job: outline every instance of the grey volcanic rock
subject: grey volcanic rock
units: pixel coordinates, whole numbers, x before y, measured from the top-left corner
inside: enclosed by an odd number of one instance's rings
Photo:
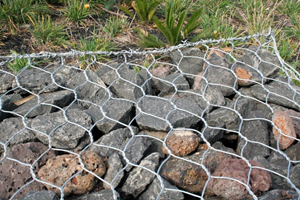
[[[0,109],[0,122],[4,119],[12,116],[13,115],[4,111],[11,111],[17,108],[17,105],[13,102],[22,99],[22,96],[19,94],[15,94],[15,93],[13,94],[2,96],[1,101],[2,107]],[[1,98],[1,94],[0,96]],[[2,112],[3,111],[5,112]]]
[[[103,80],[105,84],[109,86],[118,79],[117,69],[119,66],[119,65],[115,63],[111,63],[108,65],[102,65],[95,73]]]
[[[149,73],[144,68],[140,68],[140,69],[139,73],[134,70],[134,66],[126,65],[127,64],[120,66],[117,71],[119,75],[118,79],[114,82],[112,84],[110,89],[117,97],[121,98],[125,98],[133,101],[137,101],[139,99],[145,94],[150,94],[152,93],[151,84],[151,77]]]
[[[300,179],[299,181],[300,173],[300,165],[298,164],[296,165],[291,167],[290,173],[290,177],[289,177],[292,183],[298,188],[300,188]]]
[[[70,109],[66,111],[66,115],[68,118],[67,122],[62,111],[57,112],[53,113],[47,113],[43,115],[38,116],[32,120],[31,127],[34,131],[38,139],[45,144],[49,144],[49,139],[51,139],[53,148],[54,147],[65,149],[72,149],[76,148],[87,134],[87,132],[84,128],[88,129],[91,127],[92,121],[90,117],[84,112],[80,110],[76,109]],[[74,125],[73,123],[79,124],[85,128]]]
[[[114,148],[120,149],[124,149],[124,148],[129,139],[133,137],[138,131],[139,130],[135,127],[131,127],[133,131],[132,133],[129,128],[123,128],[112,131],[109,133],[103,136],[99,139],[93,143],[93,145],[88,149],[104,157],[109,157],[115,153],[117,151],[113,149]],[[110,147],[111,147],[113,148],[109,148]]]
[[[162,190],[160,181],[159,180],[156,176],[155,178],[145,191],[140,195],[138,196],[137,200],[156,200],[156,199],[161,191]],[[184,195],[180,191],[175,191],[167,190],[165,189],[160,196],[159,200],[184,200]],[[162,181],[165,188],[169,188],[175,190],[178,188],[176,187],[163,178],[162,177]]]
[[[50,93],[45,93],[40,95],[40,103],[38,103],[38,98],[36,97],[33,98],[24,104],[15,109],[14,112],[24,116],[27,113],[26,117],[30,117],[30,118],[47,113],[55,112],[55,111],[59,109],[51,105],[59,106],[58,107],[62,108],[70,104],[74,99],[74,93],[70,91],[66,90],[61,90],[63,91],[58,91]],[[46,104],[52,104],[50,105],[44,105]],[[30,109],[35,108],[32,110]]]
[[[272,103],[276,104],[290,108],[296,109],[296,110],[300,111],[300,107],[295,103],[294,102],[300,103],[300,90],[298,87],[294,86],[291,83],[290,85],[280,80],[275,80],[271,82],[271,83],[263,85],[255,85],[251,87],[251,91],[254,96],[258,99],[266,102],[266,98],[268,94],[268,103]]]
[[[104,102],[108,100],[109,96],[109,92],[106,90],[106,86],[103,81],[99,78],[95,72],[91,71],[86,71],[86,73],[78,73],[67,82],[66,87],[75,90],[78,96],[77,98],[81,100],[85,100],[80,102],[84,107],[88,108],[91,104],[84,101],[88,101],[101,106]]]
[[[59,198],[57,194],[51,191],[48,191],[45,190],[41,191],[33,191],[29,192],[20,199],[21,200],[59,200]]]
[[[249,67],[245,70],[249,70],[251,72],[255,72],[257,73],[253,73],[251,80],[258,81],[256,82],[261,82],[261,74],[265,77],[273,77],[278,74],[281,65],[279,60],[276,55],[275,55],[268,51],[264,49],[261,49],[255,46],[250,46],[245,52],[243,56],[241,57],[241,61],[251,66],[251,71]]]
[[[208,114],[207,115],[205,118],[208,125],[212,126],[216,126],[219,124],[225,124],[226,129],[233,130],[237,131],[241,122],[239,115],[237,114],[238,112],[233,110],[233,109],[225,107],[222,107],[215,110],[214,110]]]
[[[0,72],[0,94],[6,93],[8,90],[13,89],[13,83],[15,80],[15,76],[11,74],[2,72]]]
[[[136,112],[138,115],[136,121],[140,128],[143,129],[161,131],[168,131],[170,128],[167,122],[168,120],[175,127],[186,127],[186,128],[194,126],[201,121],[200,117],[203,110],[195,103],[186,99],[179,98],[175,98],[171,101],[177,106],[178,110],[171,104],[169,100],[152,96],[145,96],[138,105]],[[191,114],[178,109],[185,109],[184,110],[191,112]],[[142,113],[138,110],[141,109]],[[165,120],[161,120],[161,118]]]
[[[146,137],[141,136],[146,134],[139,134],[141,135],[137,135],[131,140],[130,140],[126,143],[127,147],[125,151],[125,155],[126,157],[131,163],[136,164],[142,159],[146,150],[150,147],[151,143],[151,141]],[[127,172],[131,170],[132,166],[131,165],[126,168],[126,170]]]
[[[160,91],[159,96],[165,96],[163,95],[173,94],[175,91],[175,87],[177,91],[178,90],[186,90],[190,89],[189,83],[188,82],[182,75],[178,73],[173,73],[175,74],[171,74],[163,78],[163,80],[159,80],[159,82],[157,86]]]
[[[78,197],[74,197],[66,198],[66,200],[115,200],[115,198],[112,191],[109,189],[105,189],[97,192],[94,192],[82,195]],[[115,191],[116,198],[118,199],[120,198],[119,193]]]
[[[13,88],[18,86],[19,83],[20,87],[24,88],[34,93],[45,92],[52,92],[58,90],[60,87],[53,83],[51,76],[51,72],[50,72],[46,70],[35,68],[31,68],[21,72],[13,82],[12,86]]]
[[[108,158],[107,163],[107,171],[105,175],[104,180],[112,184],[115,189],[119,184],[124,175],[124,171],[121,171],[123,167],[123,165],[119,155],[116,153],[114,153]],[[110,189],[110,185],[104,183],[103,187],[107,189]],[[114,178],[114,182],[113,180]]]
[[[223,123],[219,123],[221,124],[217,124],[213,127],[212,128],[206,127],[204,131],[202,129],[201,133],[202,132],[201,138],[203,141],[202,137],[203,137],[212,145],[216,142],[220,140],[223,136],[223,132],[225,131],[221,129],[225,127],[225,124]]]
[[[0,124],[0,142],[4,143],[8,142],[7,146],[11,146],[13,145],[27,142],[34,141],[36,138],[35,134],[30,130],[25,128],[25,127],[22,122],[22,119],[20,118],[10,118],[3,120]],[[0,153],[4,151],[4,149],[2,145],[0,147]],[[10,140],[9,142],[7,141]]]
[[[199,48],[186,48],[188,49],[172,51],[171,55],[170,55],[173,61],[184,74],[186,74],[188,80],[191,84],[192,86],[195,76],[203,71],[204,58],[204,54],[201,52]]]
[[[145,158],[140,162],[139,166],[143,166],[149,170],[143,169],[145,168],[138,167],[134,168],[129,174],[129,175],[121,189],[122,193],[125,195],[126,199],[130,199],[133,197],[135,198],[145,190],[147,186],[151,183],[155,176],[154,172],[158,166],[159,162],[159,157],[160,157],[159,153],[155,152]]]
[[[204,73],[200,85],[202,84],[206,85],[206,81],[204,81],[204,77],[207,80],[210,85],[214,85],[216,88],[220,90],[225,97],[235,94],[235,93],[234,89],[238,89],[238,85],[236,82],[236,78],[231,70],[231,67],[232,63],[230,63],[227,59],[222,56],[224,55],[221,56],[213,51],[208,57],[210,57],[207,59],[208,65],[206,62]]]
[[[244,120],[240,132],[242,136],[246,137],[248,141],[246,142],[240,135],[237,148],[237,153],[241,155],[241,151],[243,148],[243,154],[242,156],[248,159],[252,159],[254,156],[259,155],[266,157],[270,155],[270,149],[265,146],[270,146],[269,145],[269,140],[268,123],[265,121],[260,118],[262,118],[264,118],[264,114],[261,110],[257,110],[255,111],[251,111],[245,116],[248,120]],[[255,119],[255,118],[259,118],[261,119]],[[266,145],[264,146],[262,145],[262,144]]]
[[[118,122],[123,123],[127,125],[131,120],[133,117],[133,103],[125,100],[119,99],[109,99],[102,108],[107,117],[114,119],[112,120],[104,117],[99,107],[93,105],[85,112],[89,115],[90,115],[94,123],[96,123],[96,127],[102,132],[106,134],[113,130],[115,130],[124,126]]]
[[[203,110],[207,113],[211,111],[213,107],[213,105],[216,106],[222,106],[226,104],[225,99],[223,95],[222,96],[222,92],[213,86],[209,85],[208,84],[206,88],[206,85],[202,84],[198,89],[187,90],[183,91],[179,91],[178,94],[180,97],[185,98],[189,100],[193,101]]]
[[[0,185],[1,183],[0,192],[0,199],[8,199],[17,192],[19,188],[20,188],[33,179],[29,167],[14,161],[4,158],[0,164]],[[32,165],[42,154],[48,150],[48,147],[38,142],[29,142],[31,143],[19,144],[14,146],[8,149],[7,157],[12,158],[24,163]],[[18,192],[15,198],[18,199],[22,196],[26,194],[30,191],[39,190],[45,190],[43,184],[36,181],[34,181]],[[50,150],[40,158],[34,166],[34,173],[37,173],[40,167],[45,164],[47,160],[55,156],[54,151]]]
[[[272,152],[270,156],[267,158],[269,165],[270,166],[265,166],[265,167],[278,173],[284,176],[287,176],[288,165],[288,161],[284,156],[277,152]],[[290,185],[286,182],[285,178],[281,177],[274,173],[270,173],[272,180],[271,188],[276,189],[289,189],[290,187]]]

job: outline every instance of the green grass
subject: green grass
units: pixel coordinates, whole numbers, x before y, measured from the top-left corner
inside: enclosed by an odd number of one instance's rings
[[[92,51],[111,49],[116,46],[114,42],[117,35],[125,31],[132,35],[135,48],[154,48],[166,47],[179,44],[183,40],[195,41],[208,38],[216,39],[249,35],[259,32],[266,32],[270,26],[275,31],[280,55],[296,69],[300,60],[300,4],[295,0],[282,1],[278,0],[269,1],[263,0],[242,0],[238,1],[222,0],[134,0],[25,0],[4,0],[0,8],[0,23],[4,25],[0,33],[0,46],[5,45],[5,37],[26,33],[32,37],[26,40],[32,40],[37,51],[47,51],[55,49],[68,50],[73,48]],[[94,26],[98,28],[97,34],[89,29]],[[101,10],[101,6],[108,9],[111,13]],[[231,44],[222,42],[222,47]],[[67,39],[72,38],[73,43]],[[127,16],[126,20],[123,15]]]
[[[19,30],[19,25],[28,23],[29,21],[29,17],[42,12],[48,12],[48,7],[41,2],[39,2],[36,0],[3,0],[3,5],[1,5],[0,10],[0,22],[7,24],[13,32]]]
[[[42,15],[35,18],[30,18],[32,23],[33,27],[30,31],[36,41],[37,45],[48,46],[52,47],[53,46],[64,45],[66,46],[68,44],[66,31],[65,30],[65,25],[57,25],[52,21],[50,16],[49,15],[43,16],[45,15]]]

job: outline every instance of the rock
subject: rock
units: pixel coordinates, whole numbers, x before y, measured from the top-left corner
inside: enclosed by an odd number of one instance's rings
[[[211,127],[205,127],[201,130],[202,134],[201,137],[201,141],[204,141],[203,137],[207,141],[212,145],[216,142],[220,140],[223,136],[223,134],[224,130],[222,130],[225,126],[225,124],[221,122],[220,124],[216,124],[216,126],[209,128]]]
[[[235,64],[233,69],[234,69],[235,72],[237,77],[238,77],[238,84],[241,86],[249,86],[254,84],[256,82],[251,79],[253,79],[253,75],[254,73],[256,74],[253,70],[251,66],[248,66],[243,64],[237,63],[239,64]],[[259,80],[261,79],[257,80],[255,81],[257,82],[261,81]]]
[[[173,94],[176,90],[177,93],[177,90],[186,90],[190,89],[189,83],[187,81],[181,74],[175,73],[173,74],[168,75],[165,77],[161,79],[163,80],[159,80],[157,87],[160,91],[159,95],[157,96],[164,96],[169,94]]]
[[[185,161],[185,160],[178,159],[173,157],[171,157],[163,164],[161,168],[160,175],[163,177],[173,185],[184,190],[195,193],[201,193],[208,178],[208,176],[204,169],[199,165]],[[199,163],[201,158],[199,155],[199,160],[198,164]]]
[[[289,109],[285,111],[290,117],[292,120],[293,126],[295,130],[296,135],[299,137],[300,137],[300,113],[295,111],[291,109]]]
[[[211,178],[207,186],[207,190],[214,193],[215,195],[220,196],[227,199],[244,199],[248,196],[249,192],[244,185],[236,181],[225,179],[217,178],[219,179]],[[248,179],[249,167],[245,161],[238,159],[224,159],[220,164],[216,170],[212,174],[212,176],[229,177],[240,181],[246,184]],[[271,178],[267,171],[255,168],[252,169],[250,176],[249,186],[252,192],[256,193],[260,191],[266,191],[270,189]],[[251,166],[256,166],[263,167],[262,165],[250,159]]]
[[[110,99],[103,105],[102,109],[106,116],[107,117],[112,118],[112,120],[107,118],[103,118],[104,116],[101,111],[99,107],[93,105],[85,112],[89,115],[90,115],[94,123],[96,123],[96,127],[102,132],[106,134],[110,132],[119,128],[123,128],[124,126],[120,123],[123,123],[127,125],[132,120],[133,116],[133,103],[131,102],[120,99]]]
[[[59,89],[59,86],[53,83],[53,81],[51,77],[51,72],[38,68],[31,68],[23,71],[19,74],[18,75],[16,80],[15,78],[11,86],[14,88],[19,86],[25,89],[30,91],[32,93],[39,94],[37,93],[43,92],[47,93],[48,92],[53,92]],[[21,94],[22,93],[26,91],[20,90]]]
[[[145,96],[137,105],[136,110],[137,116],[136,121],[139,126],[142,130],[146,129],[152,131],[169,131],[170,128],[167,122],[168,121],[175,127],[173,128],[180,127],[184,127],[189,128],[195,126],[201,120],[199,116],[202,112],[201,108],[193,102],[186,99],[175,98],[171,101],[180,109],[184,109],[194,114],[187,113],[181,110],[175,110],[175,107],[168,100],[153,96]]]
[[[26,194],[30,191],[40,190],[44,190],[44,185],[36,181],[34,181],[21,190],[17,191],[22,187],[33,179],[30,170],[29,166],[18,163],[21,162],[28,164],[33,165],[35,174],[41,166],[45,164],[47,160],[55,156],[54,151],[50,150],[40,158],[39,158],[42,154],[48,150],[48,147],[38,142],[29,142],[31,143],[19,144],[12,147],[7,150],[7,157],[15,159],[20,162],[13,161],[6,158],[0,161],[0,185],[1,183],[0,192],[0,199],[9,199],[18,191],[18,192],[14,198],[18,199]],[[32,164],[37,161],[34,165]]]
[[[92,144],[89,150],[94,152],[104,157],[109,157],[117,151],[113,149],[118,149],[123,150],[129,139],[133,137],[138,131],[139,130],[135,127],[131,127],[132,131],[128,128],[123,128],[112,131],[109,133],[103,136]],[[108,148],[111,147],[113,147],[112,148]]]
[[[144,154],[151,144],[151,142],[148,138],[141,135],[137,135],[131,140],[130,140],[126,143],[127,147],[125,150],[125,155],[129,162],[136,164],[143,158]],[[127,172],[131,170],[132,166],[131,165],[126,168],[126,170]]]
[[[171,74],[171,67],[169,66],[165,66],[161,67],[158,67],[150,70],[150,72],[152,76],[151,83],[152,89],[157,90],[158,88],[159,82],[160,84],[160,79],[161,79],[165,77],[170,74]]]
[[[3,94],[12,89],[13,89],[13,85],[12,87],[14,80],[15,82],[15,76],[12,74],[5,72],[4,73],[1,69],[0,76],[0,94]]]
[[[267,159],[269,165],[265,167],[273,171],[282,175],[282,176],[280,176],[274,173],[270,173],[270,175],[272,179],[272,183],[271,188],[276,189],[289,189],[290,187],[290,185],[286,182],[285,178],[281,177],[283,176],[287,176],[288,166],[289,168],[289,163],[286,157],[283,155],[277,152],[273,151],[269,157]]]
[[[30,118],[47,113],[49,113],[57,111],[59,109],[56,107],[62,108],[69,105],[74,99],[74,93],[70,91],[66,90],[61,90],[63,91],[58,91],[50,93],[44,93],[40,95],[39,94],[40,99],[40,103],[38,103],[38,99],[36,96],[22,105],[15,109],[14,112],[15,112],[26,117],[30,117]],[[57,106],[57,107],[50,106],[49,104]]]
[[[267,84],[263,85],[258,84],[251,87],[251,91],[254,96],[258,99],[265,102],[267,97],[267,103],[272,103],[286,107],[295,109],[299,111],[300,111],[299,102],[300,104],[300,90],[298,87],[294,86],[290,83],[290,84],[284,82],[278,79],[276,79],[271,82]]]
[[[207,82],[215,87],[220,90],[225,97],[235,94],[235,90],[239,89],[238,88],[238,84],[236,82],[236,78],[234,74],[231,70],[231,67],[232,63],[231,63],[226,59],[224,54],[214,50],[213,49],[208,56],[207,63],[205,64],[205,68],[202,79],[200,85],[207,85]]]
[[[162,189],[160,180],[156,177],[143,193],[137,197],[137,200],[156,200]],[[173,191],[173,190],[177,190],[177,188],[169,183],[168,181],[163,178],[161,178],[162,180],[162,182],[165,188],[167,188],[174,189],[172,190],[170,190],[164,189],[159,198],[159,200],[184,200],[184,194],[179,191]]]
[[[53,113],[47,113],[43,115],[38,116],[32,120],[31,127],[34,131],[38,139],[45,144],[49,144],[49,138],[53,147],[65,149],[73,149],[77,147],[87,135],[87,131],[91,126],[92,122],[91,117],[84,112],[80,110],[76,109],[68,109],[65,114],[68,118],[67,122],[62,111],[57,112]],[[84,128],[74,125],[74,123],[78,124],[84,127]]]
[[[123,167],[123,165],[119,156],[117,153],[114,153],[108,158],[107,163],[107,171],[105,175],[104,180],[111,184],[115,189],[119,184],[124,175],[124,171],[121,171]],[[108,189],[112,188],[108,184],[104,183],[103,186],[104,188]]]
[[[11,146],[17,144],[29,142],[34,141],[36,138],[35,134],[24,126],[21,118],[10,118],[3,120],[0,124],[0,141],[8,146]],[[1,154],[4,150],[3,146],[1,144],[0,148],[0,152]]]
[[[165,154],[163,152],[163,142],[167,134],[167,132],[159,131],[152,131],[144,130],[140,132],[139,131],[138,135],[147,135],[150,137],[146,137],[151,141],[151,144],[147,150],[146,150],[144,154],[145,156],[150,154],[154,152],[159,152],[161,158],[165,158]]]
[[[104,102],[106,102],[109,98],[109,92],[106,88],[106,86],[102,80],[98,77],[96,73],[90,70],[91,71],[86,71],[83,73],[78,73],[74,75],[74,77],[67,82],[66,87],[75,90],[76,94],[77,94],[77,98],[85,101],[80,101],[80,104],[88,109],[91,105],[91,103],[102,106]]]
[[[47,191],[45,190],[43,191],[33,191],[29,192],[24,196],[19,200],[59,200],[59,198],[57,194],[51,191]]]
[[[13,115],[4,111],[11,111],[17,108],[17,106],[14,102],[23,98],[22,97],[20,94],[9,94],[11,95],[6,95],[1,98],[0,101],[0,122],[4,120],[6,118],[8,118],[12,116]]]
[[[92,190],[95,185],[97,180],[94,175],[82,169],[81,163],[76,155],[70,154],[64,154],[66,155],[55,156],[57,157],[48,160],[46,164],[39,170],[38,174],[38,178],[43,181],[50,183],[58,187],[60,187],[67,182],[63,189],[65,197],[71,194],[83,194]],[[101,157],[95,153],[88,151],[84,151],[81,158],[86,169],[94,173],[100,177],[104,175],[106,171],[106,167]],[[60,190],[51,186],[52,185],[45,184],[48,190],[54,191],[55,193],[60,194]],[[76,174],[70,181],[67,180]]]
[[[151,76],[149,75],[147,70],[143,68],[139,68],[140,71],[138,73],[135,71],[133,66],[125,64],[125,65],[120,66],[117,71],[119,77],[116,81],[112,83],[111,88],[112,93],[116,95],[117,97],[122,98],[128,99],[133,101],[137,101],[138,100],[146,94],[150,94],[152,93],[151,86]]]
[[[282,150],[287,149],[294,141],[296,137],[296,135],[292,119],[291,118],[286,112],[283,112],[275,110],[274,112],[273,119],[273,123],[275,124],[276,128],[274,126],[273,129],[274,138],[277,142],[279,139],[279,148]],[[280,129],[280,133],[279,131]]]
[[[263,120],[264,116],[264,112],[260,110],[254,110],[256,111],[251,111],[245,116],[241,129],[237,147],[237,153],[246,158],[247,159],[253,159],[254,156],[259,155],[266,157],[270,155],[270,149],[266,147],[267,146],[269,146],[269,138],[268,125],[267,121]],[[247,138],[247,143],[246,141],[242,136]],[[262,144],[266,145],[264,146]]]
[[[68,198],[65,200],[112,200],[119,199],[120,197],[118,193],[116,191],[112,192],[113,191],[109,189],[105,189],[97,192],[94,192],[82,195],[83,196],[77,197]],[[115,197],[114,195],[115,193]]]
[[[252,73],[251,80],[258,82],[261,82],[262,77],[260,76],[271,78],[278,74],[281,64],[278,58],[275,54],[273,54],[267,50],[259,48],[256,46],[250,46],[244,53],[242,57],[241,56],[241,61],[249,65],[244,65],[243,67],[248,73]]]
[[[300,142],[297,142],[297,143],[291,146],[283,152],[292,160],[290,161],[299,161],[300,159],[300,154],[297,152],[300,152]]]
[[[117,70],[119,66],[119,64],[115,63],[110,63],[109,65],[103,64],[95,73],[102,79],[105,84],[109,86],[116,81],[119,77],[117,73]]]
[[[57,67],[52,68],[51,72],[54,80],[56,84],[63,88],[65,88],[72,78],[73,79],[79,73],[83,73],[83,70],[80,70],[78,67],[74,66],[70,66],[65,63],[63,64],[65,65],[61,65]]]
[[[225,107],[221,107],[221,108],[216,109],[206,115],[205,119],[209,126],[215,127],[216,126],[219,124],[225,124],[226,129],[232,130],[234,131],[238,131],[241,121],[239,116],[238,113],[239,113],[238,111],[234,111],[233,109]]]
[[[198,74],[203,71],[204,57],[205,57],[203,53],[201,52],[199,48],[188,48],[181,50],[179,49],[175,51],[171,52],[171,54],[170,55],[173,61],[178,67],[182,73],[184,73],[187,77],[188,81],[193,85],[193,83],[195,76],[192,76]]]
[[[299,189],[300,187],[300,179],[299,181],[300,173],[300,166],[299,164],[295,164],[297,165],[291,167],[290,174],[289,179],[290,177],[291,182]]]
[[[276,190],[272,190],[268,191],[257,199],[260,200],[278,200],[282,199],[282,200],[286,199],[293,200],[298,200],[300,196],[296,191],[292,190],[288,190],[274,189]]]
[[[167,148],[168,147],[172,154],[173,154],[177,156],[185,156],[196,150],[199,144],[200,140],[199,136],[192,131],[186,130],[175,130],[173,131],[167,135],[166,144]],[[166,154],[168,154],[168,150],[163,147],[163,152]]]
[[[153,153],[143,159],[140,163],[139,166],[143,166],[143,167],[147,168],[147,170],[143,168],[139,167],[134,168],[129,174],[129,175],[121,189],[122,193],[125,195],[126,199],[131,199],[132,197],[135,198],[145,190],[148,185],[152,182],[155,176],[155,172],[157,167],[158,167],[159,161],[159,153]]]

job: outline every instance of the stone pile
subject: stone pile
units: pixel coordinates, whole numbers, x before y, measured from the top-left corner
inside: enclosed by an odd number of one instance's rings
[[[105,64],[100,65],[97,71],[79,69],[65,64],[43,69],[34,66],[16,75],[0,70],[0,186],[0,199],[40,199],[55,200],[60,198],[81,200],[106,199],[126,199],[149,200],[153,199],[170,200],[191,199],[192,195],[209,199],[252,199],[255,194],[260,200],[273,199],[298,199],[300,195],[300,89],[289,78],[278,75],[281,65],[279,59],[269,51],[252,46],[235,58],[221,50],[210,48],[205,55],[199,48],[187,48],[170,53],[170,62],[152,69],[143,68],[133,61]]]

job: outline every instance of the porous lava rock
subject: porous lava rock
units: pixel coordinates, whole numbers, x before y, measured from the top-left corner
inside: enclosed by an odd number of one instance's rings
[[[280,133],[274,126],[273,129],[274,139],[277,140],[279,139],[279,146],[281,150],[287,149],[294,141],[296,137],[296,135],[292,119],[290,117],[286,112],[275,110],[274,112],[273,119],[273,123],[277,126],[275,127],[279,128],[282,133]]]
[[[189,154],[194,151],[195,151],[198,146],[200,140],[199,136],[192,131],[186,130],[177,130],[173,131],[167,135],[166,146],[170,149],[171,153],[177,156],[184,156]],[[163,146],[163,152],[166,154],[168,154],[168,152]]]
[[[13,146],[7,150],[7,155],[0,163],[0,199],[8,199],[12,197],[16,192],[28,182],[32,181],[32,175],[29,166],[19,163],[20,162],[28,164],[33,165],[34,173],[38,171],[41,166],[45,164],[47,160],[52,158],[56,155],[53,150],[48,151],[48,147],[39,142],[28,142],[30,143],[18,144]],[[15,197],[17,199],[31,191],[38,190],[42,190],[46,188],[40,182],[34,181],[28,185],[17,193]],[[17,161],[7,159],[9,158],[17,160]],[[39,158],[44,152],[45,154],[40,158]],[[32,164],[37,161],[34,165]]]
[[[207,186],[207,192],[211,192],[218,196],[228,199],[242,200],[246,198],[249,194],[248,188],[254,193],[261,191],[265,191],[269,190],[271,182],[271,178],[267,171],[260,169],[256,168],[252,168],[250,175],[250,179],[248,187],[236,181],[231,180],[224,178],[215,178],[211,177]],[[246,162],[240,159],[230,159],[230,158],[222,161],[215,171],[212,174],[212,176],[224,177],[228,177],[239,181],[247,185],[248,175],[250,168]],[[248,161],[252,167],[256,166],[264,168],[265,167],[253,160]]]
[[[97,182],[98,179],[95,178],[94,175],[83,169],[77,155],[71,154],[67,154],[61,155],[48,160],[46,164],[39,170],[38,174],[38,178],[45,182],[50,183],[58,187],[60,187],[68,181],[63,189],[65,197],[71,194],[83,194],[92,190]],[[81,156],[81,158],[86,169],[94,173],[100,177],[104,175],[106,171],[106,166],[101,157],[95,153],[88,151],[84,151]],[[60,190],[48,184],[44,184],[47,189],[55,192],[60,195]],[[69,181],[67,180],[77,173],[79,173]]]

